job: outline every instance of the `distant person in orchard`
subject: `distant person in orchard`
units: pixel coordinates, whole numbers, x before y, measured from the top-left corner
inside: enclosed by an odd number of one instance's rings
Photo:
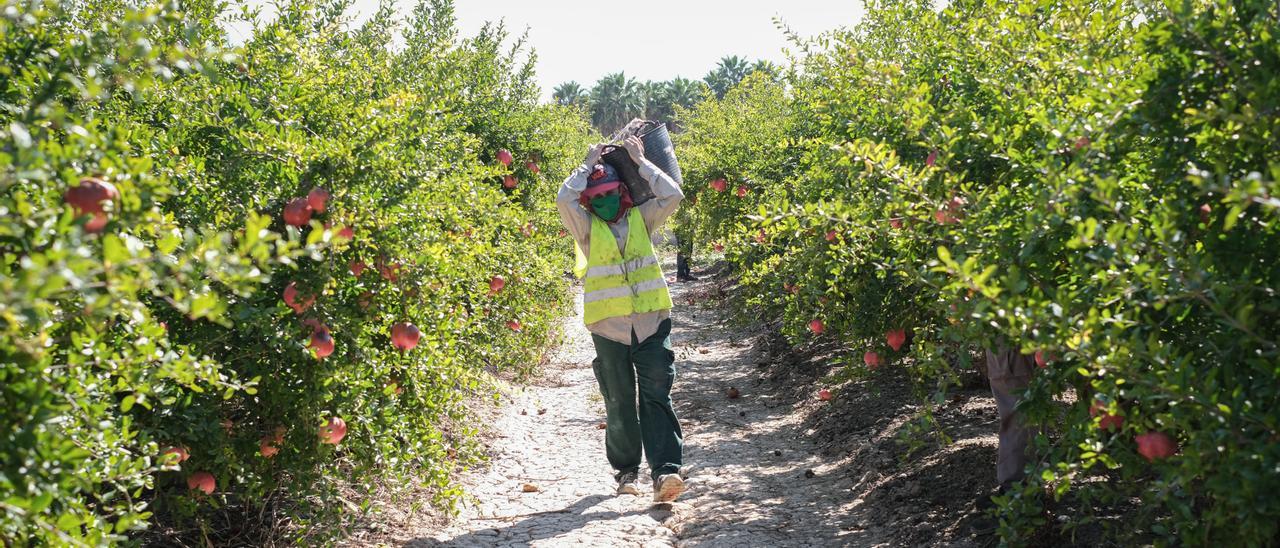
[[[1034,356],[1024,355],[1016,347],[1000,346],[996,350],[986,349],[987,375],[997,408],[999,420],[997,464],[996,468],[997,494],[1003,494],[1011,488],[1013,484],[1023,479],[1027,458],[1027,447],[1033,430],[1026,426],[1020,413],[1016,411],[1022,393],[1029,385],[1035,369]]]
[[[651,238],[678,207],[684,196],[676,182],[644,157],[643,142],[637,137],[626,138],[624,148],[654,192],[654,198],[634,207],[629,193],[615,169],[601,161],[604,145],[592,145],[582,165],[565,180],[556,199],[562,221],[579,246],[577,275],[584,279],[584,321],[591,334],[596,351],[593,367],[606,407],[606,456],[615,473],[618,494],[640,495],[637,481],[643,454],[647,458],[655,502],[673,502],[686,488],[679,473],[682,463],[683,437],[670,394],[675,375],[669,312],[673,305]]]

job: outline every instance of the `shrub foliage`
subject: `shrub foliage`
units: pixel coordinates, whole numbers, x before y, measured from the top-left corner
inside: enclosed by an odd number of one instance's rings
[[[158,524],[170,535],[211,538],[267,528],[286,515],[300,539],[334,533],[334,517],[366,505],[369,493],[391,486],[429,489],[446,509],[460,496],[449,480],[457,467],[476,460],[464,399],[490,394],[488,372],[530,373],[538,364],[556,319],[566,311],[566,250],[549,196],[583,151],[590,130],[577,114],[563,107],[538,106],[530,56],[498,26],[465,38],[457,35],[449,1],[422,2],[402,21],[388,8],[354,29],[342,19],[346,2],[288,1],[275,21],[255,24],[243,45],[233,46],[216,20],[230,6],[213,0],[147,5],[116,1],[6,0],[0,4],[0,448],[0,538],[54,545],[111,543]],[[422,334],[415,349],[393,347],[389,328],[400,321],[415,324]],[[337,445],[321,443],[321,426],[342,418],[347,432]],[[215,479],[212,495],[188,488],[201,471]],[[322,207],[305,199],[317,187],[330,195]],[[299,226],[285,224],[286,205],[298,208]],[[496,160],[504,148],[516,159],[509,167]],[[170,447],[182,449],[190,458],[161,456]],[[505,278],[501,291],[490,290],[493,276]]]
[[[1280,522],[1280,325],[1280,115],[1280,7],[1268,0],[1166,2],[959,0],[937,8],[929,2],[872,2],[858,26],[797,43],[785,84],[752,77],[723,98],[685,111],[680,145],[685,175],[698,194],[694,220],[740,270],[745,306],[774,312],[797,343],[813,336],[806,327],[815,318],[850,350],[849,374],[864,374],[864,352],[876,352],[891,367],[906,367],[920,385],[945,390],[972,361],[973,349],[1009,345],[1043,360],[1021,407],[1030,421],[1044,427],[1025,487],[1001,498],[1001,537],[1017,544],[1044,526],[1069,530],[1138,499],[1114,537],[1189,545],[1274,544]],[[1142,456],[1137,439],[1151,431],[1170,436],[1178,451],[1168,458]],[[1042,511],[1048,498],[1072,497],[1081,512],[1050,523]],[[888,346],[888,331],[907,330],[911,343],[897,351]],[[723,193],[706,185],[718,177],[728,180]]]

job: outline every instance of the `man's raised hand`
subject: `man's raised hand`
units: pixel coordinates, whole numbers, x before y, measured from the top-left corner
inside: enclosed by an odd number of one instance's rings
[[[644,146],[642,140],[636,136],[630,136],[624,142],[624,146],[628,152],[631,158],[637,165],[641,165],[644,158]]]
[[[590,147],[584,160],[584,164],[590,167],[595,165],[600,161],[602,154],[604,145],[600,144],[595,144]]]

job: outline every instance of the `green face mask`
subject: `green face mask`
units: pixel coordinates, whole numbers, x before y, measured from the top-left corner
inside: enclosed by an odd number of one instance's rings
[[[597,197],[590,200],[592,211],[603,220],[610,222],[614,221],[618,216],[620,205],[620,195],[616,194]]]

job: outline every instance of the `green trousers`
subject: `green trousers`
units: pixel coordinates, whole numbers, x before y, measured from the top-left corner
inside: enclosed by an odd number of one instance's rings
[[[597,356],[593,361],[594,373],[606,406],[607,419],[606,438],[606,456],[619,479],[622,474],[638,471],[643,453],[648,462],[651,477],[678,472],[682,464],[683,437],[670,395],[675,376],[674,354],[670,340],[671,323],[669,319],[660,323],[658,332],[642,341],[637,341],[634,332],[629,346],[592,334]]]

